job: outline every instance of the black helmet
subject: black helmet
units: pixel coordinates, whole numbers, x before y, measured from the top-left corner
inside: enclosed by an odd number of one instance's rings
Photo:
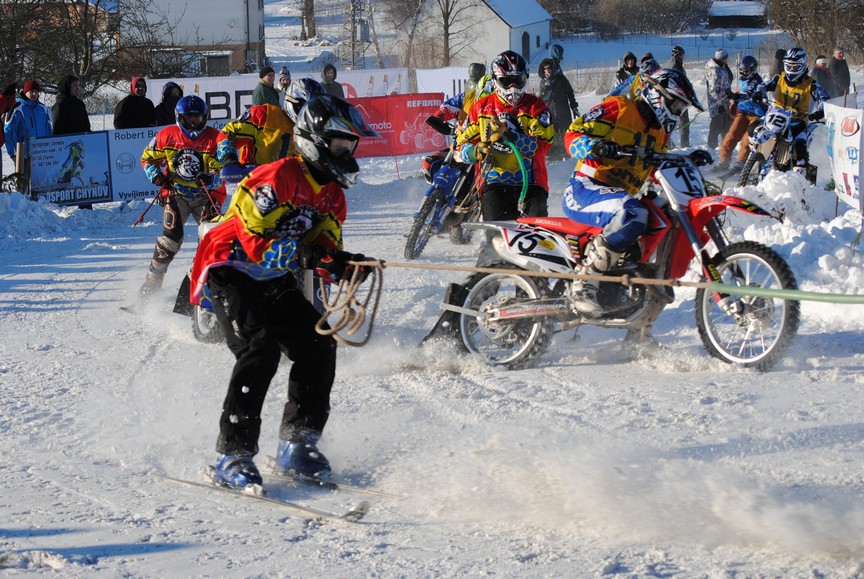
[[[284,98],[283,107],[288,116],[295,122],[300,111],[306,102],[312,97],[325,94],[326,92],[323,86],[318,82],[310,78],[301,78],[293,82],[287,90]]]
[[[346,101],[328,94],[311,97],[299,112],[294,129],[295,147],[305,162],[347,188],[356,182],[359,167],[353,153],[361,137],[381,137],[378,133],[367,124],[357,109]]]
[[[200,137],[207,125],[208,108],[204,100],[195,95],[187,95],[180,99],[175,107],[175,114],[178,125],[183,133],[189,138],[194,140]],[[201,121],[194,122],[190,119],[185,118],[188,116],[204,116]]]
[[[657,120],[667,133],[671,133],[675,128],[680,117],[689,105],[701,111],[705,110],[696,95],[692,85],[685,74],[675,69],[661,69],[646,78],[645,86],[639,98],[641,98],[651,106]]]
[[[527,64],[524,58],[518,53],[508,50],[496,56],[491,65],[491,72],[497,93],[506,102],[512,106],[516,106],[525,92],[528,75]]]
[[[683,57],[685,53],[684,49],[680,45],[676,45],[672,48],[671,55],[673,57]]]

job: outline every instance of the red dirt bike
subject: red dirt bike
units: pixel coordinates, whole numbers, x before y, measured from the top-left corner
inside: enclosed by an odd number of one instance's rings
[[[573,279],[521,276],[515,270],[571,275],[584,257],[587,244],[603,229],[574,222],[564,217],[525,217],[513,222],[492,222],[464,225],[493,232],[491,243],[498,257],[489,267],[514,270],[514,273],[474,273],[458,291],[452,291],[443,308],[456,314],[455,333],[466,350],[483,358],[489,364],[515,369],[533,365],[549,345],[552,334],[585,324],[626,329],[643,338],[665,306],[675,299],[671,285],[655,285],[646,280],[678,280],[685,276],[694,257],[704,280],[736,286],[778,289],[797,289],[796,279],[785,260],[771,248],[749,240],[730,243],[717,217],[728,208],[770,218],[770,213],[743,199],[726,195],[706,195],[704,179],[690,156],[641,150],[629,151],[656,167],[650,193],[642,198],[650,213],[647,230],[606,275],[646,279],[628,286],[614,281],[601,281],[597,298],[606,311],[599,317],[585,317],[572,307]],[[772,367],[794,340],[800,320],[799,302],[780,298],[737,296],[699,288],[696,292],[696,326],[708,353],[725,362],[761,369]]]

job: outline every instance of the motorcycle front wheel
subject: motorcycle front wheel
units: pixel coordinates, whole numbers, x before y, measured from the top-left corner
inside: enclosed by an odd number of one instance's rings
[[[224,332],[214,313],[197,305],[193,307],[192,316],[192,328],[194,337],[200,342],[209,343],[217,343],[225,340]]]
[[[755,185],[760,181],[760,177],[762,166],[765,161],[764,157],[761,153],[753,152],[747,159],[739,177],[738,186]]]
[[[424,200],[413,223],[406,242],[404,257],[409,260],[418,258],[431,238],[438,233],[438,225],[441,221],[441,212],[445,210],[447,203],[446,195],[440,189],[436,188]]]
[[[551,339],[552,325],[543,319],[518,319],[510,321],[491,320],[490,316],[496,308],[525,300],[536,300],[544,295],[540,279],[505,273],[479,273],[471,276],[465,286],[468,293],[460,307],[475,313],[459,312],[459,334],[463,345],[470,353],[478,355],[489,365],[518,369],[532,366],[547,349]],[[498,268],[515,269],[511,266],[498,264]]]
[[[718,293],[701,287],[696,294],[696,322],[700,337],[711,355],[725,362],[763,370],[773,367],[792,343],[800,324],[800,302],[779,297],[762,297],[730,295],[725,301],[729,302],[725,308],[717,301]],[[738,242],[730,245],[721,251],[717,261],[717,269],[721,277],[721,283],[733,286],[759,288],[772,290],[797,289],[797,283],[791,270],[785,260],[773,250],[756,242]]]

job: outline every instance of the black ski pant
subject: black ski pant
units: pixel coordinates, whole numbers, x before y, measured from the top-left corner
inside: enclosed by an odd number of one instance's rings
[[[521,192],[522,186],[498,185],[493,184],[483,188],[480,193],[482,221],[515,221],[520,215],[518,209],[518,202]],[[527,189],[525,200],[526,206],[524,215],[534,217],[543,217],[548,216],[548,192],[542,187],[532,183]],[[476,266],[484,267],[497,260],[497,255],[491,245],[490,241],[494,234],[487,231],[486,240],[481,246]]]
[[[220,420],[220,431],[216,450],[221,454],[233,454],[243,450],[255,454],[260,433],[262,407],[272,379],[276,373],[283,350],[293,363],[289,374],[288,399],[285,405],[279,436],[282,440],[305,440],[311,435],[320,436],[329,416],[330,407],[329,398],[335,375],[336,357],[336,342],[332,337],[319,335],[314,328],[321,316],[297,288],[295,278],[289,274],[273,280],[256,280],[235,268],[224,266],[211,269],[208,274],[208,281],[213,298],[214,312],[225,332],[228,346],[236,358]]]

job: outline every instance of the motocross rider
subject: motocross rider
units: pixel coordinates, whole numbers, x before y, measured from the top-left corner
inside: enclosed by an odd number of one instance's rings
[[[625,96],[631,99],[635,99],[641,92],[645,83],[645,78],[661,69],[660,64],[653,58],[647,58],[642,61],[638,72],[627,78],[614,88],[610,92],[608,96]]]
[[[506,140],[514,144],[520,152],[527,170],[528,187],[525,200],[524,214],[532,216],[547,216],[548,182],[545,157],[550,149],[554,131],[548,108],[540,98],[526,92],[528,73],[526,60],[520,55],[508,50],[498,55],[492,62],[491,69],[495,92],[476,102],[470,111],[467,124],[456,140],[463,162],[483,163],[480,190],[482,216],[485,221],[516,219],[520,213],[518,205],[523,179],[516,156],[512,150],[501,141]]]
[[[754,95],[754,100],[763,99],[767,92],[774,92],[773,106],[793,112],[790,130],[794,140],[795,169],[806,174],[809,163],[808,143],[814,125],[807,121],[815,121],[824,118],[823,103],[831,98],[818,82],[809,75],[807,54],[802,48],[795,47],[788,50],[783,59],[783,72],[757,88],[761,96]],[[753,140],[757,145],[771,138],[771,132],[760,127],[753,133]],[[816,175],[808,175],[814,182]]]
[[[564,214],[571,220],[604,228],[602,232],[589,243],[582,263],[575,273],[602,275],[615,265],[621,254],[637,240],[647,226],[648,210],[635,195],[654,168],[641,157],[618,155],[626,147],[643,147],[647,150],[662,152],[666,150],[669,135],[675,128],[682,113],[690,106],[704,111],[687,76],[676,69],[662,69],[645,78],[645,87],[635,99],[619,96],[610,96],[572,123],[565,134],[565,144],[569,153],[577,162],[563,199]],[[586,279],[575,282],[572,288],[572,306],[578,312],[594,317],[602,315],[603,309],[597,299],[598,279]],[[691,155],[710,158],[708,151],[696,150]]]
[[[719,152],[719,162],[715,168],[721,171],[728,170],[732,152],[740,142],[737,162],[733,168],[736,173],[743,167],[749,153],[749,141],[748,128],[759,122],[768,110],[761,93],[753,99],[763,81],[758,72],[758,61],[752,55],[747,55],[742,58],[738,66],[739,77],[736,92],[729,92],[726,96],[731,100],[735,101],[735,110],[733,119],[729,129],[721,144]]]

